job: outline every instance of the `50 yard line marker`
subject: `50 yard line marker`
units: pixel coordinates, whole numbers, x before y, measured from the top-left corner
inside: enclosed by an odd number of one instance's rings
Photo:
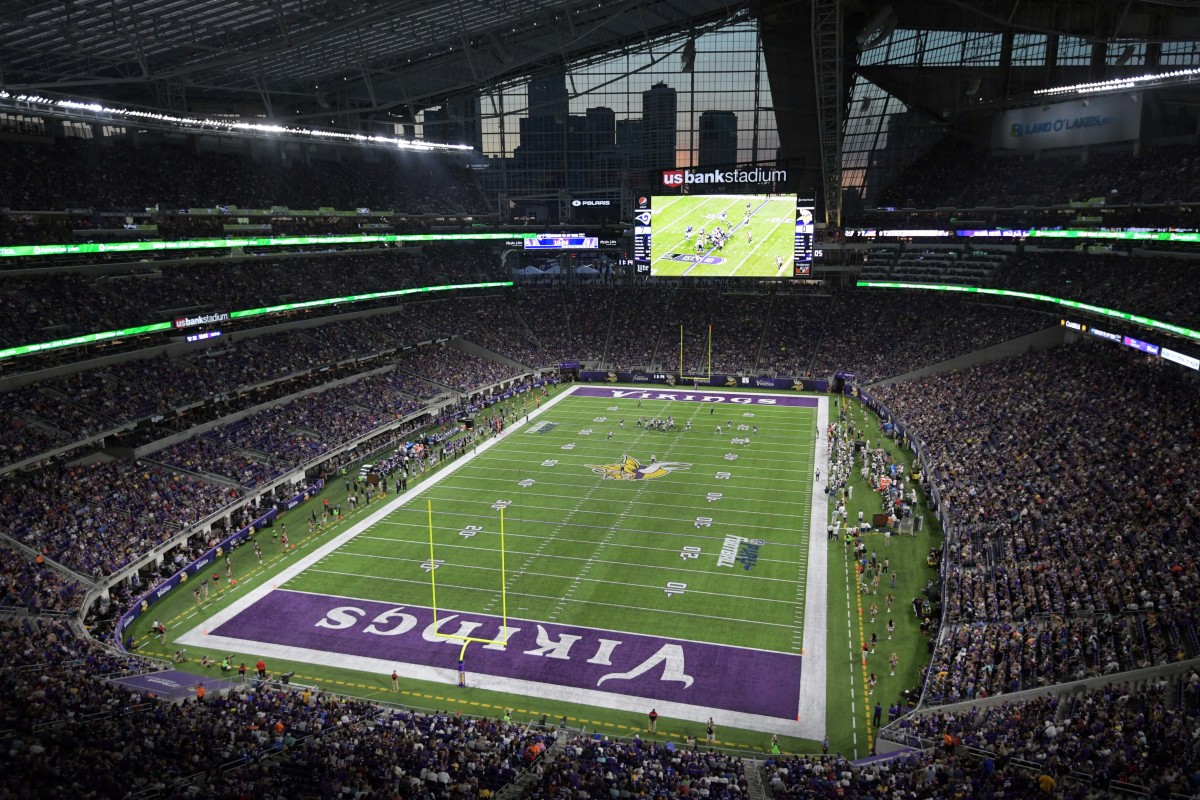
[[[472,642],[488,645],[497,645],[506,646],[508,633],[507,616],[506,568],[506,559],[504,515],[504,506],[499,507],[500,536],[501,580],[502,622],[500,639],[489,639],[478,637],[441,633],[437,624],[436,579],[436,564],[434,552],[434,531],[431,499],[427,501],[428,519],[429,529],[431,594],[434,631],[434,637],[462,641],[463,643],[459,656],[460,661],[464,658],[467,647]]]

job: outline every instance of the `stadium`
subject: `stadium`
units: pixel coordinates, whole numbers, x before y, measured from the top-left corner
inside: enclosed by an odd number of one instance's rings
[[[25,1],[0,12],[0,527],[3,798],[802,798],[1200,797],[1200,517],[1195,463],[1200,449],[1200,151],[1200,14],[1185,0],[618,2],[62,2]]]

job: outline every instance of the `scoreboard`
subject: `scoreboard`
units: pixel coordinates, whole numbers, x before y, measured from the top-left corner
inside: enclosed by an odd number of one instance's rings
[[[651,200],[650,196],[639,196],[634,214],[634,261],[636,275],[649,275],[651,271],[651,223],[652,217]]]
[[[525,250],[558,250],[599,249],[599,237],[570,234],[540,234],[534,237],[523,239]]]
[[[805,206],[803,198],[798,198],[798,202],[795,223],[795,231],[793,261],[793,276],[798,277],[808,277],[812,274],[814,231],[814,208],[812,202]]]

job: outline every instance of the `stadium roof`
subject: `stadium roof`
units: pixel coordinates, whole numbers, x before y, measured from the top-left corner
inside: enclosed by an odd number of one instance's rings
[[[167,110],[269,116],[281,120],[328,116],[332,112],[405,116],[462,91],[513,81],[542,67],[557,66],[784,6],[807,7],[810,0],[475,0],[0,0],[0,87],[17,92],[54,92]],[[1076,36],[1099,42],[1200,40],[1200,1],[1183,0],[843,0],[847,39],[876,22],[907,29],[1039,32]],[[877,74],[872,78],[885,85],[893,82]]]
[[[278,119],[328,116],[331,111],[373,113],[415,111],[461,91],[514,79],[542,67],[558,65],[746,14],[749,4],[704,0],[381,0],[0,0],[0,86],[14,92],[54,92],[177,111],[264,114]]]

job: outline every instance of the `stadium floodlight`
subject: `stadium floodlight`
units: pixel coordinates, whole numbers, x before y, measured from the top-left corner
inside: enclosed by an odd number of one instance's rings
[[[283,135],[327,141],[386,146],[413,151],[463,153],[473,149],[470,145],[447,144],[389,136],[384,136],[287,126],[262,122],[251,122],[217,117],[181,116],[154,111],[108,106],[92,101],[84,101],[67,98],[51,98],[36,94],[16,93],[0,89],[0,101],[16,110],[29,111],[24,106],[44,106],[44,112],[56,112],[68,115],[85,113],[99,115],[118,121],[152,122],[172,126],[231,133]]]
[[[681,59],[681,72],[686,73],[692,73],[694,70],[694,65],[696,54],[695,38],[693,34],[685,43],[682,50]]]
[[[1192,83],[1200,74],[1200,68],[1186,68],[1160,73],[1122,78],[1035,90],[1034,95],[1044,97],[1119,91],[1141,87],[1169,86],[1184,83]]]
[[[868,50],[882,43],[893,33],[899,21],[891,5],[886,5],[877,12],[868,22],[856,37],[856,41],[862,50]]]

